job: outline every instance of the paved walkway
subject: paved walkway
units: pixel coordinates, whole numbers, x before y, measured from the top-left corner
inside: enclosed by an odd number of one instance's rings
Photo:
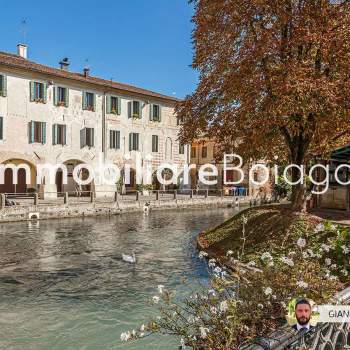
[[[350,226],[350,211],[339,210],[329,209],[323,209],[315,208],[310,211],[311,214],[315,215],[327,220],[331,220],[332,222],[343,225]]]

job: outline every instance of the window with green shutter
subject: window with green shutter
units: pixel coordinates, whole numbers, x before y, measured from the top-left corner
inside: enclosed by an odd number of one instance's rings
[[[3,117],[0,117],[0,140],[3,140],[4,138],[4,128]]]
[[[114,130],[110,130],[110,148],[113,149],[120,149],[120,131]]]
[[[91,111],[95,111],[96,99],[96,97],[94,93],[87,92],[83,92],[83,109],[86,110]]]
[[[109,114],[113,114],[120,115],[121,113],[121,98],[116,96],[108,95],[107,98],[107,113]]]
[[[47,87],[46,83],[37,82],[35,81],[31,81],[30,84],[30,101],[40,103],[46,103],[47,97]]]
[[[56,86],[58,87],[54,87],[54,105],[68,107],[69,103],[69,89],[64,87]]]
[[[94,128],[86,128],[86,140],[87,140],[86,142],[88,147],[94,147]]]
[[[137,118],[141,119],[142,117],[142,105],[140,101],[134,100],[129,102],[128,103],[128,117],[131,118]]]
[[[181,143],[179,143],[179,154],[184,154],[185,152],[185,148],[183,144]]]
[[[129,136],[129,151],[139,151],[139,134],[137,133],[130,133]]]
[[[150,107],[150,119],[151,121],[155,121],[160,122],[161,120],[161,106],[156,104],[151,104]]]
[[[7,96],[7,77],[4,75],[0,75],[0,96],[5,97]]]
[[[46,142],[46,123],[44,122],[31,121],[29,124],[29,143],[38,143],[45,144]]]
[[[152,152],[158,152],[159,136],[157,135],[152,135]]]
[[[54,124],[53,127],[53,133],[52,137],[53,141],[53,145],[66,145],[66,125],[62,124]]]
[[[85,128],[81,130],[80,135],[80,140],[81,148],[86,147],[94,147],[94,128]]]

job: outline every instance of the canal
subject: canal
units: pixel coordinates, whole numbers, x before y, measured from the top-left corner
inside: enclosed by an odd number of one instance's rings
[[[120,341],[121,332],[132,329],[146,321],[149,315],[155,315],[155,309],[149,305],[150,298],[157,293],[157,285],[162,284],[181,293],[187,293],[181,282],[181,277],[186,277],[195,284],[208,278],[204,263],[197,258],[194,239],[199,232],[222,222],[235,214],[234,208],[170,211],[155,211],[147,215],[136,213],[104,218],[90,218],[4,224],[0,225],[0,349],[13,350],[52,350],[161,349],[178,349],[179,343],[177,339],[161,336],[148,337],[140,341],[125,344]],[[134,250],[138,260],[136,265],[124,263],[121,259],[121,253],[130,253]]]

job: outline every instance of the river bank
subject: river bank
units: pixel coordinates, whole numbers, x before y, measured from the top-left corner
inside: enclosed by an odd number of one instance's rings
[[[150,200],[146,197],[139,200],[119,201],[111,201],[105,202],[101,201],[64,204],[56,204],[58,203],[48,204],[20,206],[6,207],[0,210],[0,223],[21,221],[57,219],[79,217],[105,216],[116,215],[133,212],[143,212],[148,209],[145,209],[146,202],[150,211],[157,210],[182,209],[216,207],[221,208],[237,206],[235,197],[209,197],[204,198],[178,199]],[[239,197],[239,206],[244,206],[249,205],[250,197]]]
[[[350,267],[348,257],[350,245],[350,231],[348,227],[337,225],[314,214],[295,213],[286,205],[271,205],[246,209],[217,226],[201,233],[197,237],[197,246],[209,260],[209,266],[231,269],[231,274],[239,281],[242,310],[247,305],[258,312],[253,323],[250,319],[242,320],[239,326],[256,329],[247,333],[247,340],[242,348],[252,350],[260,350],[264,348],[260,342],[254,342],[255,337],[259,335],[272,349],[281,349],[292,344],[307,345],[314,349],[327,342],[345,346],[350,328],[345,324],[338,338],[339,330],[335,326],[318,325],[312,335],[308,337],[291,332],[290,327],[285,322],[289,303],[294,299],[300,297],[308,298],[317,304],[338,302],[349,303]],[[234,312],[235,317],[244,314],[249,314],[249,310]],[[318,336],[326,328],[328,339]],[[294,324],[295,320],[287,319]]]
[[[336,224],[336,221],[327,221],[323,218],[314,214],[293,212],[288,205],[269,205],[265,206],[248,208],[214,228],[200,233],[197,238],[197,244],[200,250],[206,251],[210,256],[221,259],[223,263],[227,262],[227,251],[234,251],[241,250],[244,239],[244,260],[255,258],[264,252],[273,249],[280,253],[289,250],[294,250],[298,248],[296,242],[301,235],[309,239],[310,242],[317,242],[324,245],[331,236],[330,231],[326,234],[320,234],[316,228],[319,225],[331,225]],[[242,235],[244,225],[244,238]],[[348,243],[350,243],[350,238],[348,237]],[[243,217],[246,221],[245,225]]]

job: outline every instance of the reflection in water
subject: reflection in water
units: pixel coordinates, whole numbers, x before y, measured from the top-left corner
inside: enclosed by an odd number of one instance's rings
[[[236,213],[231,209],[214,209],[210,210],[173,211],[151,212],[149,216],[136,213],[113,217],[20,223],[0,225],[0,349],[54,350],[85,349],[177,349],[178,340],[167,337],[149,337],[140,342],[124,344],[119,341],[120,333],[144,322],[154,310],[148,305],[148,301],[155,292],[158,284],[186,293],[180,282],[180,277],[185,276],[196,283],[197,279],[206,280],[207,276],[202,262],[197,259],[193,238],[201,231],[220,223]],[[136,265],[124,263],[121,259],[121,253],[130,253],[134,249],[138,261]]]

